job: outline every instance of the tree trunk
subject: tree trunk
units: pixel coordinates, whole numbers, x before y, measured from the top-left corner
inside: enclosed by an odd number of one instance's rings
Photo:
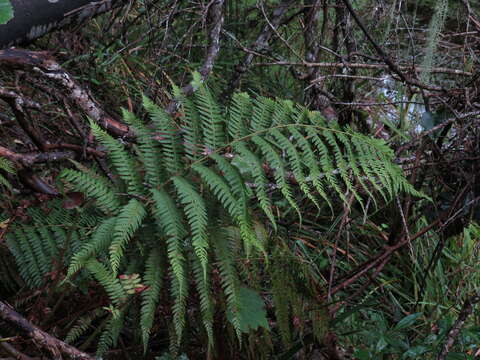
[[[5,48],[11,46],[29,42],[51,31],[58,29],[67,25],[77,25],[97,15],[108,11],[115,7],[125,4],[127,0],[105,0],[101,1],[81,0],[11,0],[14,11],[14,18],[10,20],[7,24],[0,25],[0,48]]]

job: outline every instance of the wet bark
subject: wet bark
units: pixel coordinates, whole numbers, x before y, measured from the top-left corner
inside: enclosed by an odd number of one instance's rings
[[[81,0],[11,0],[14,11],[14,18],[10,20],[7,24],[0,25],[0,48],[6,48],[10,46],[28,43],[44,35],[49,32],[63,27],[69,25],[77,25],[89,20],[96,15],[109,11],[128,2],[125,0],[105,0],[101,1]]]

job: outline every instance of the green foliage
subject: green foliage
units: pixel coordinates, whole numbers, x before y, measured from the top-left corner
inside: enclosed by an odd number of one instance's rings
[[[14,15],[12,6],[10,0],[0,0],[0,25],[2,24],[6,24],[9,20],[13,18]]]
[[[14,256],[21,276],[29,287],[33,288],[40,287],[49,281],[55,279],[66,264],[74,260],[75,254],[83,245],[82,240],[86,237],[85,228],[89,226],[90,217],[86,215],[78,217],[68,213],[62,208],[60,203],[56,201],[51,204],[53,209],[47,216],[41,209],[31,209],[28,214],[32,217],[32,223],[28,225],[13,226],[12,231],[8,234],[6,242],[11,252]]]
[[[126,110],[122,114],[138,137],[138,144],[133,151],[92,123],[92,133],[106,149],[116,174],[114,184],[102,176],[77,164],[78,170],[65,169],[60,176],[68,188],[84,192],[101,214],[89,233],[82,233],[82,240],[64,260],[68,264],[67,279],[71,280],[81,272],[93,278],[105,289],[111,303],[98,346],[98,356],[116,344],[122,328],[133,321],[137,295],[141,292],[138,326],[146,352],[160,299],[166,296],[162,290],[165,285],[169,286],[172,320],[170,324],[173,352],[177,351],[184,341],[187,320],[202,322],[210,350],[214,345],[214,313],[223,308],[238,340],[256,331],[270,331],[258,281],[247,278],[239,260],[255,258],[256,273],[264,265],[281,267],[280,263],[267,261],[268,234],[260,220],[268,219],[272,229],[278,228],[274,214],[294,210],[301,219],[300,204],[308,201],[320,211],[328,205],[332,211],[338,205],[348,204],[347,195],[354,196],[365,212],[365,198],[390,199],[401,192],[420,196],[405,179],[400,168],[393,163],[393,152],[384,142],[341,127],[336,123],[326,123],[320,115],[297,106],[290,102],[237,94],[226,109],[217,104],[212,93],[194,75],[197,92],[189,99],[175,89],[175,94],[181,106],[181,117],[176,121],[146,97],[142,103],[152,122],[146,125]],[[51,257],[59,253],[75,232],[53,228],[60,236],[52,236],[39,219],[33,227],[21,227],[10,236],[9,245],[16,258],[24,277],[31,286],[40,286],[51,269]],[[286,298],[282,298],[282,277],[276,277],[271,285],[274,301],[280,305],[277,315],[285,342],[290,340],[287,335],[290,310],[307,318],[316,311],[300,311],[302,300],[295,299],[295,290],[291,286]],[[193,297],[199,300],[199,313],[186,312]],[[68,336],[72,340],[88,327],[86,321]],[[223,294],[212,292],[218,277]],[[137,273],[143,271],[143,282]]]
[[[8,181],[1,173],[2,170],[6,172],[7,173],[14,174],[15,172],[13,166],[13,164],[8,160],[2,157],[0,157],[0,186],[4,186],[10,189],[11,187],[10,183]]]
[[[238,294],[238,306],[239,310],[237,316],[241,332],[247,333],[260,327],[269,329],[269,327],[266,316],[266,312],[264,306],[264,302],[258,293],[249,288],[241,287]],[[233,322],[234,314],[229,312],[227,315],[229,321]]]

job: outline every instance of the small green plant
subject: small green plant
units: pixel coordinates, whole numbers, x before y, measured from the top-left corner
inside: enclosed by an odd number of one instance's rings
[[[15,172],[13,165],[10,161],[2,157],[0,157],[0,186],[2,186],[6,187],[10,189],[11,185],[7,179],[2,175],[1,171],[3,171],[10,174],[14,174]]]
[[[170,331],[171,354],[176,354],[186,341],[185,330],[189,322],[197,321],[201,324],[211,352],[216,342],[214,330],[215,316],[221,308],[224,312],[223,319],[238,340],[255,331],[270,332],[264,300],[258,291],[261,282],[255,279],[265,270],[272,275],[272,284],[262,284],[273,297],[284,343],[290,342],[288,317],[302,309],[307,298],[297,293],[295,275],[281,274],[285,267],[295,263],[294,257],[285,256],[284,246],[275,234],[278,213],[292,211],[302,218],[300,202],[308,201],[322,211],[330,212],[348,203],[348,196],[353,196],[365,212],[367,199],[387,201],[401,192],[421,196],[405,179],[400,168],[393,163],[393,152],[384,142],[325,121],[319,113],[309,111],[290,102],[259,97],[255,99],[244,93],[235,94],[229,108],[221,108],[196,73],[193,84],[197,92],[191,97],[186,97],[175,86],[174,95],[181,106],[177,119],[171,116],[147,98],[143,98],[143,106],[151,121],[148,125],[129,112],[123,111],[123,118],[137,134],[137,144],[130,150],[92,122],[91,127],[96,139],[106,148],[114,170],[113,182],[101,174],[77,164],[78,170],[65,169],[60,176],[68,186],[84,193],[102,214],[90,234],[68,259],[67,280],[73,281],[79,273],[93,277],[105,290],[111,304],[105,308],[109,316],[99,340],[98,351],[99,356],[116,344],[125,324],[132,322],[138,310],[138,324],[146,352],[159,303],[170,302],[169,315],[163,320]],[[39,285],[49,259],[36,250],[40,245],[31,242],[30,260],[39,274],[27,267],[33,285]],[[16,244],[24,242],[20,233],[13,233],[9,244],[14,251]],[[306,311],[316,322],[324,321],[324,315],[307,307]],[[87,329],[87,318],[68,339],[79,338],[79,332]],[[198,311],[187,311],[192,305],[193,298],[198,302]],[[15,252],[19,265],[23,260],[23,252]],[[325,327],[314,324],[319,333]],[[169,288],[169,299],[164,291]],[[28,241],[43,242],[37,238]]]
[[[11,4],[10,0],[0,0],[0,25],[5,24],[10,20],[12,19],[14,15],[13,12],[13,8]]]

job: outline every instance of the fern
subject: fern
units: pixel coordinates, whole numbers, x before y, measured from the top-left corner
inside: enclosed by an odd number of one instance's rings
[[[71,344],[75,343],[80,337],[86,333],[93,327],[92,324],[93,321],[105,313],[105,309],[96,309],[85,316],[80,317],[75,323],[75,324],[69,331],[65,338],[65,342]]]
[[[150,123],[145,123],[130,112],[124,111],[123,117],[137,135],[137,145],[130,150],[92,123],[92,132],[106,149],[114,169],[113,183],[95,171],[79,167],[62,171],[62,179],[94,200],[93,206],[101,211],[91,211],[82,223],[75,224],[74,218],[56,211],[48,227],[17,229],[8,242],[26,281],[32,286],[40,286],[51,267],[46,265],[49,260],[68,249],[65,257],[68,281],[90,274],[105,290],[110,300],[110,317],[106,322],[98,346],[98,354],[102,354],[118,340],[122,326],[137,322],[146,352],[165,279],[168,279],[172,315],[169,323],[172,351],[179,351],[187,322],[197,314],[207,334],[210,351],[214,345],[214,315],[219,305],[217,290],[222,292],[232,330],[242,342],[242,331],[248,331],[250,325],[243,323],[248,310],[242,299],[242,289],[254,299],[260,314],[263,299],[245,286],[260,289],[262,278],[249,276],[244,263],[249,262],[251,273],[263,271],[261,267],[269,261],[269,240],[277,229],[276,216],[294,209],[301,221],[303,207],[308,201],[321,211],[326,203],[332,212],[349,202],[346,193],[351,194],[355,201],[350,205],[366,212],[366,199],[389,201],[401,192],[422,196],[406,180],[400,168],[393,163],[394,153],[382,140],[373,139],[333,123],[326,124],[319,113],[308,111],[290,102],[237,94],[228,109],[222,108],[196,74],[194,84],[198,91],[191,97],[184,96],[177,87],[173,92],[181,107],[175,119],[147,98],[143,97],[143,105]],[[284,342],[290,342],[288,321],[290,314],[300,313],[300,302],[292,288],[286,300],[277,292],[282,286],[282,277],[276,272],[272,285],[275,302],[279,304],[278,321]],[[191,298],[199,300],[199,312],[186,311]],[[140,308],[134,300],[137,285],[142,287]],[[140,284],[140,275],[117,275],[139,273],[144,269],[144,284]],[[128,309],[138,314],[139,321],[133,321]],[[260,225],[260,219],[267,219],[271,227]],[[274,260],[270,266],[281,267],[282,262]],[[41,213],[34,215],[35,221],[42,222]],[[189,298],[188,288],[195,290],[195,296]],[[244,255],[249,259],[239,262]]]
[[[127,191],[131,193],[141,194],[144,188],[137,170],[134,158],[129,154],[121,143],[117,141],[99,127],[99,126],[92,121],[90,122],[92,131],[95,136],[107,149],[112,162],[119,175],[127,184]]]
[[[109,271],[105,265],[94,259],[90,259],[85,266],[86,268],[105,289],[111,300],[113,304],[118,306],[124,303],[127,299],[127,295],[118,278],[114,274]]]
[[[104,253],[109,247],[112,241],[116,220],[116,218],[108,218],[101,223],[93,234],[90,240],[79,249],[73,256],[68,268],[67,277],[71,277],[75,273],[85,266],[89,260],[97,254]]]
[[[10,174],[14,174],[15,172],[13,165],[9,160],[0,156],[0,170],[2,170]],[[7,179],[0,173],[0,186],[4,186],[10,189],[11,189],[11,185]]]
[[[134,198],[133,198],[121,209],[116,221],[113,231],[113,239],[109,249],[110,255],[110,263],[113,273],[116,274],[120,266],[120,264],[126,245],[133,235],[141,225],[144,217],[146,216],[146,211],[141,202]]]
[[[94,198],[104,213],[116,213],[121,205],[121,201],[120,200],[106,180],[98,175],[93,176],[90,174],[76,171],[69,169],[64,169],[61,174],[61,178],[70,183],[75,184],[74,188],[79,191],[89,194],[90,197]]]
[[[151,330],[153,324],[156,307],[159,301],[161,288],[162,288],[163,272],[162,274],[163,268],[162,257],[160,251],[156,248],[150,255],[146,261],[145,268],[145,285],[148,286],[147,290],[143,291],[142,295],[141,318],[140,323],[144,347],[144,351],[146,352]]]

